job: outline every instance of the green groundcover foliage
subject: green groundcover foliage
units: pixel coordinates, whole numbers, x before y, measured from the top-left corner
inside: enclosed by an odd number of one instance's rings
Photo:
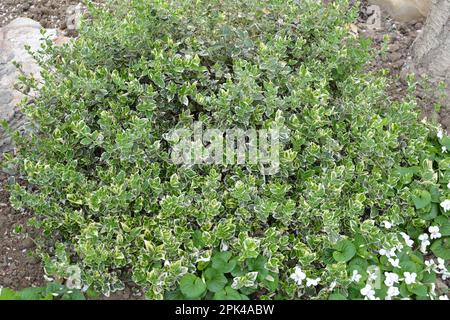
[[[55,283],[48,283],[46,287],[31,287],[23,289],[19,291],[15,291],[8,288],[0,288],[0,301],[3,300],[85,300],[85,295],[78,289],[69,289],[61,284]]]
[[[16,133],[17,151],[7,162],[27,183],[9,182],[13,206],[31,210],[36,216],[30,222],[45,233],[40,250],[48,275],[67,279],[67,268],[75,266],[81,270],[81,288],[89,287],[105,294],[122,289],[127,282],[135,283],[152,299],[445,299],[446,287],[435,283],[447,279],[450,255],[450,156],[450,139],[436,127],[418,121],[414,99],[394,103],[385,95],[385,77],[364,70],[370,58],[370,42],[349,32],[348,26],[357,16],[357,10],[344,0],[325,6],[320,1],[266,0],[190,1],[132,0],[111,2],[103,9],[90,8],[90,19],[82,24],[79,39],[57,48],[49,40],[37,56],[43,68],[43,84],[31,78],[23,79],[25,90],[36,90],[40,96],[22,105],[34,129],[22,138]],[[262,175],[258,165],[174,164],[169,156],[173,142],[165,138],[170,129],[190,128],[193,121],[201,121],[207,128],[276,129],[280,131],[280,169],[275,175]]]

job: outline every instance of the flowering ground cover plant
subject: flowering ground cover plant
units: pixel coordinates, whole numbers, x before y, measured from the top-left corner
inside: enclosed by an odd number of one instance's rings
[[[446,299],[450,254],[450,138],[433,125],[418,122],[414,99],[394,103],[386,98],[384,76],[365,72],[363,68],[370,57],[368,40],[351,35],[347,26],[355,19],[356,11],[349,9],[348,1],[339,0],[326,7],[316,0],[182,1],[133,0],[112,2],[105,10],[91,7],[92,21],[83,23],[79,39],[61,47],[53,47],[50,40],[37,57],[43,66],[43,85],[24,77],[24,88],[37,90],[40,96],[23,106],[35,129],[23,138],[16,134],[17,155],[8,157],[7,167],[14,168],[28,182],[26,187],[10,179],[11,201],[17,207],[31,209],[37,217],[29,222],[45,231],[40,250],[47,274],[61,278],[73,277],[67,270],[76,266],[80,271],[77,286],[107,293],[121,289],[128,280],[140,286],[151,299]],[[170,161],[171,142],[164,138],[171,129],[190,128],[192,121],[200,121],[208,128],[277,129],[280,133],[279,171],[272,175],[262,175],[258,165],[176,164]]]

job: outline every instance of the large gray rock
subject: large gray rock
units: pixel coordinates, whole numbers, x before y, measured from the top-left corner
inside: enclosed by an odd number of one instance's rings
[[[0,29],[0,119],[6,119],[12,128],[19,130],[23,130],[25,123],[24,118],[16,106],[22,100],[23,96],[21,93],[14,89],[19,73],[12,62],[14,61],[22,65],[22,68],[26,74],[33,74],[38,80],[40,76],[39,68],[31,55],[29,55],[24,46],[29,45],[31,50],[35,51],[39,49],[43,38],[40,32],[41,26],[38,22],[28,18],[17,18],[7,25]],[[11,140],[0,127],[0,154],[4,152],[12,149]],[[47,34],[53,38],[56,34],[55,30],[49,30]]]
[[[419,19],[427,16],[429,12],[431,4],[431,0],[368,0],[369,4],[379,5],[384,9],[396,20],[403,22]]]

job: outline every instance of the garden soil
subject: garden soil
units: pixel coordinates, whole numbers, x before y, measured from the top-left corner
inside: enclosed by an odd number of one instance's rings
[[[1,27],[18,17],[28,17],[40,23],[45,28],[54,28],[65,29],[65,20],[67,8],[71,5],[77,5],[81,0],[1,0],[0,5],[0,27]]]
[[[5,188],[8,177],[5,173],[0,173],[0,287],[7,287],[17,289],[32,286],[38,286],[44,284],[43,270],[39,260],[32,254],[34,246],[33,239],[36,231],[26,227],[26,222],[32,215],[25,211],[19,211],[12,208],[9,202],[9,195]],[[16,228],[24,228],[18,233]]]

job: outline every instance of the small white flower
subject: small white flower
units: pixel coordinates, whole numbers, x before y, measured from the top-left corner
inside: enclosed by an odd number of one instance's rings
[[[437,239],[441,237],[442,236],[440,232],[439,232],[440,230],[438,226],[430,226],[428,229],[428,230],[430,233],[430,238],[433,239]]]
[[[449,300],[449,297],[446,295],[441,295],[440,297],[439,295],[439,300]]]
[[[411,284],[415,283],[417,275],[417,274],[413,272],[412,273],[408,272],[404,272],[403,274],[405,278],[404,280],[406,284]]]
[[[229,247],[227,242],[223,241],[221,243],[221,251],[228,251],[228,249]]]
[[[397,251],[401,251],[403,249],[403,245],[401,244],[400,244],[396,246]]]
[[[429,240],[428,241],[429,237],[428,234],[424,233],[425,234],[421,234],[418,238],[421,242],[421,244],[420,251],[425,254],[427,253],[427,246],[429,246],[431,244]]]
[[[450,272],[444,271],[441,276],[442,280],[445,281],[448,279],[450,279]]]
[[[430,244],[430,243],[427,239],[427,241],[421,243],[420,250],[423,254],[427,254],[428,253],[427,248]]]
[[[313,286],[317,286],[320,280],[320,277],[319,277],[315,279],[313,279],[307,278],[306,281],[307,281],[306,286],[309,287]]]
[[[402,232],[400,233],[404,240],[407,246],[412,247],[414,243],[413,239],[412,241],[411,238],[406,233]]]
[[[450,189],[450,181],[447,185],[447,188]]]
[[[446,212],[450,210],[450,200],[448,199],[444,200],[443,203],[442,201],[440,205],[443,209],[445,213]]]
[[[396,287],[392,286],[388,288],[386,299],[389,300],[393,297],[398,296],[400,293],[399,289]]]
[[[443,145],[441,149],[442,153],[446,153],[447,152],[447,148],[444,146]]]
[[[398,259],[389,258],[388,260],[391,265],[396,268],[400,267],[399,266],[400,260]]]
[[[366,298],[370,300],[376,299],[375,298],[375,292],[369,284],[368,283],[365,287],[360,290],[360,293]]]
[[[419,240],[423,242],[424,241],[429,239],[429,238],[428,234],[424,233],[425,234],[421,234],[418,238]]]
[[[439,270],[447,270],[447,268],[445,266],[445,260],[441,258],[437,258],[438,265],[437,266]]]
[[[427,270],[431,270],[435,264],[434,260],[430,259],[425,261],[426,268]]]
[[[379,252],[382,256],[385,256],[389,258],[395,256],[395,248],[391,249],[380,249]]]
[[[357,282],[355,283],[359,282],[362,277],[357,270],[353,270],[351,280],[353,282]]]
[[[436,295],[435,291],[436,287],[436,284],[435,283],[431,283],[430,294],[430,295],[434,297]]]
[[[301,267],[297,266],[296,265],[294,273],[290,275],[290,278],[294,280],[295,281],[297,285],[301,285],[303,280],[307,279],[306,278],[306,274],[303,272],[302,271]]]
[[[385,272],[385,280],[384,282],[386,286],[391,287],[396,283],[398,283],[399,279],[399,276],[395,273]]]
[[[393,224],[388,221],[383,221],[382,223],[383,225],[386,229],[390,229],[392,228]]]
[[[371,270],[371,268],[370,266],[367,270],[368,276],[368,280],[370,281],[374,281],[378,280],[378,274],[377,270]]]
[[[437,133],[437,135],[438,139],[442,139],[443,137],[443,130],[441,129],[439,129]]]

